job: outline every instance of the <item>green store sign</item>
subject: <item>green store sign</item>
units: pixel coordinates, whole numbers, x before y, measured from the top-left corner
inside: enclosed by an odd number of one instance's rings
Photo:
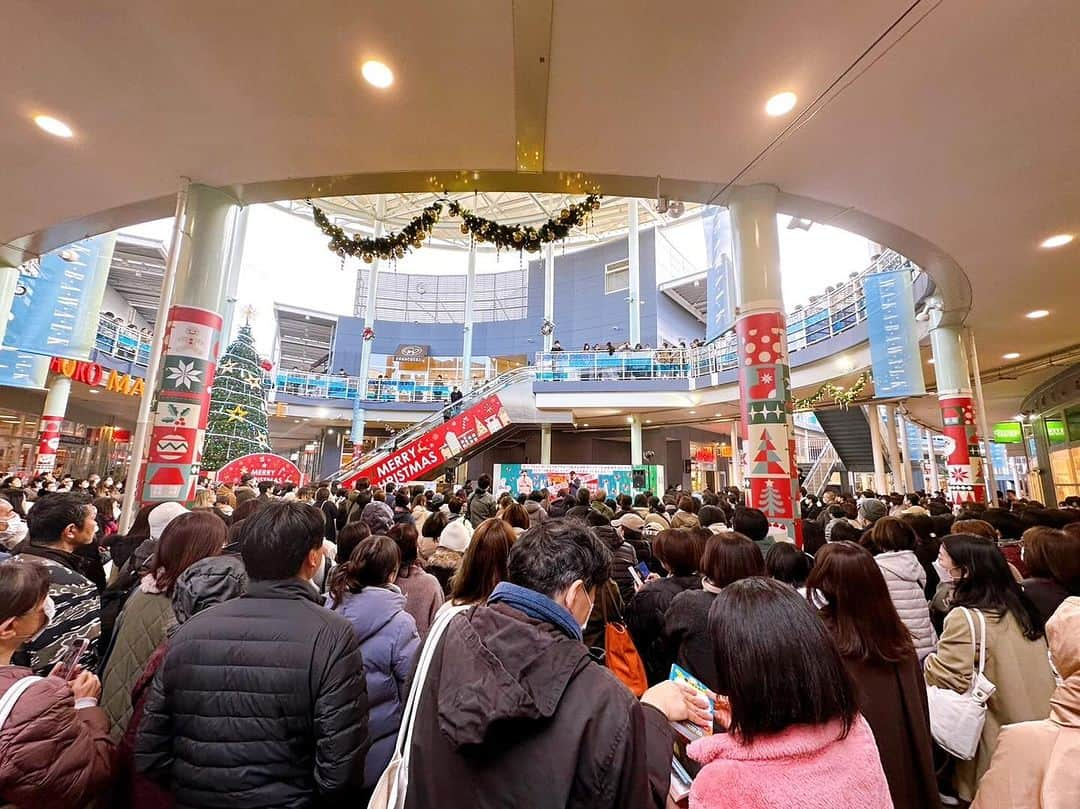
[[[1023,433],[1022,426],[1019,422],[1013,421],[995,423],[992,428],[992,441],[1000,444],[1019,443],[1023,443]]]
[[[1067,440],[1065,425],[1062,420],[1045,420],[1045,425],[1048,441],[1053,444],[1060,443],[1065,443]]]

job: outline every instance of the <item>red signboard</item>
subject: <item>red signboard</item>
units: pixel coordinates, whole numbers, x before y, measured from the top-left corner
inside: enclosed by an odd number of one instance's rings
[[[369,464],[343,481],[343,485],[352,487],[359,478],[366,477],[373,486],[390,482],[401,483],[422,479],[443,464],[490,437],[510,424],[510,419],[498,396],[492,395],[482,400],[405,446],[380,459]]]
[[[233,484],[239,482],[243,474],[250,473],[256,481],[272,481],[280,483],[290,482],[302,485],[302,473],[294,464],[284,457],[270,453],[253,453],[236,459],[222,466],[214,476],[217,481]]]

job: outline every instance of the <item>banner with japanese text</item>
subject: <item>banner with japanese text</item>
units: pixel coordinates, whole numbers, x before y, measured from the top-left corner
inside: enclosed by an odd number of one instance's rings
[[[918,343],[911,272],[908,268],[890,272],[878,273],[865,276],[863,282],[875,393],[878,398],[891,398],[924,395],[925,387]]]

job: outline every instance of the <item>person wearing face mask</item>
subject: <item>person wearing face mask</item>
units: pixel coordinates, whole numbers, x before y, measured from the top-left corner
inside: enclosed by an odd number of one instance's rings
[[[97,704],[101,684],[93,674],[82,670],[70,681],[58,676],[35,677],[29,669],[10,664],[15,650],[48,627],[50,576],[45,566],[29,562],[8,562],[0,565],[0,702],[11,706],[7,714],[0,710],[0,791],[5,801],[20,806],[36,806],[63,809],[82,807],[104,792],[112,775],[113,749],[108,737],[108,720]]]
[[[0,498],[0,547],[7,551],[13,551],[25,538],[28,530],[26,522],[22,515],[17,512],[10,501],[4,498]]]
[[[28,540],[21,545],[14,559],[39,562],[46,567],[50,580],[50,594],[57,613],[45,631],[26,645],[20,653],[21,661],[37,673],[47,673],[60,656],[64,647],[83,639],[91,641],[88,649],[79,661],[85,670],[94,670],[97,662],[101,607],[98,589],[90,577],[93,573],[85,558],[76,553],[80,548],[92,544],[97,530],[96,511],[83,496],[72,493],[56,493],[43,497],[37,501],[28,518]]]
[[[668,793],[673,743],[669,722],[690,719],[705,726],[712,720],[691,688],[669,680],[646,691],[640,701],[590,656],[581,636],[597,593],[610,580],[611,552],[584,523],[574,519],[553,519],[528,529],[516,541],[508,556],[508,579],[497,584],[487,601],[452,617],[432,656],[426,677],[412,686],[420,691],[411,742],[411,761],[424,763],[409,769],[405,809],[424,807],[527,806],[531,809],[606,806],[635,809],[663,806]]]

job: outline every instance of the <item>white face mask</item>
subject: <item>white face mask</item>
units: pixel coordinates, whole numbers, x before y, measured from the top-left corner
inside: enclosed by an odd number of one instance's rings
[[[43,604],[43,610],[46,620],[42,627],[28,640],[32,642],[38,638],[50,625],[55,618],[56,610],[56,606],[50,595],[47,595]]]
[[[935,559],[932,563],[933,568],[938,574],[941,582],[946,583],[951,583],[954,579],[950,572],[946,570],[944,566],[939,561]]]

